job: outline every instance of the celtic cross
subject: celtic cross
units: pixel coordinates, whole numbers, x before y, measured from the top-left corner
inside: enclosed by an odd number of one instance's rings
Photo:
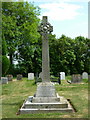
[[[48,34],[50,34],[53,30],[53,25],[52,27],[50,23],[48,23],[47,18],[47,16],[43,16],[42,23],[40,24],[38,32],[40,32],[40,33],[42,36],[42,82],[50,82],[50,74],[49,59],[49,47],[48,38]]]
[[[43,16],[42,22],[39,27],[38,32],[40,32],[41,35],[51,34],[49,33],[53,32],[53,26],[51,26],[51,25],[47,20],[47,16]]]

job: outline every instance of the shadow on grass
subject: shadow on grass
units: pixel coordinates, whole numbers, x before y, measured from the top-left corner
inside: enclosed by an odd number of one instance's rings
[[[2,107],[4,105],[8,106],[9,105],[21,106],[25,100],[23,100],[19,102],[9,103],[3,103],[2,101]]]

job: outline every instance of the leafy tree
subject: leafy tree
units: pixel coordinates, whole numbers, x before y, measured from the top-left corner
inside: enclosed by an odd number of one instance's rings
[[[80,36],[76,37],[75,40],[74,51],[76,56],[75,65],[77,72],[77,73],[81,73],[80,74],[84,71],[84,55],[86,52],[87,48],[87,44],[85,44],[86,40],[84,37]]]
[[[83,55],[84,67],[84,71],[88,72],[90,75],[90,39],[86,38],[85,40],[85,44],[86,50],[85,50]]]
[[[7,45],[5,39],[3,37],[2,46],[2,74],[3,76],[6,75],[7,72],[9,68],[10,62],[6,55],[7,55]]]
[[[7,72],[9,68],[10,62],[8,58],[4,55],[2,57],[2,74],[3,76],[6,75]]]
[[[50,60],[51,64],[51,71],[53,71],[53,74],[57,75],[57,73],[60,73],[58,72],[63,71],[67,73],[67,74],[71,74],[72,72],[73,65],[76,58],[75,57],[73,48],[74,42],[74,40],[70,39],[72,38],[67,37],[64,35],[63,35],[58,39],[54,38],[56,37],[55,35],[51,37],[53,37],[53,41],[52,38],[50,38],[52,43],[50,43],[50,54],[51,58],[50,56],[51,62]]]
[[[7,47],[5,39],[3,37],[2,44],[2,55],[6,55],[7,53]]]
[[[28,72],[32,72],[37,73],[41,72],[42,56],[41,58],[42,48],[42,40],[40,35],[37,31],[37,30],[39,23],[40,19],[39,21],[38,14],[39,16],[40,12],[39,8],[34,6],[33,4],[26,2],[3,2],[2,5],[2,20],[3,18],[2,26],[2,30],[3,38],[2,36],[3,42],[3,55],[6,55],[7,52],[10,58],[10,68],[9,70],[10,74],[13,70],[14,71],[13,74],[21,73],[25,75],[26,76]],[[49,34],[49,40],[50,50],[49,48],[50,54],[50,68],[51,74],[56,75],[61,71],[63,71],[67,74],[80,73],[80,74],[84,71],[90,73],[90,64],[89,66],[90,60],[90,39],[85,38],[81,36],[79,36],[74,39],[71,38],[64,35],[57,39],[56,36],[51,34],[50,36]],[[18,65],[14,65],[14,60],[18,61]],[[7,51],[6,48],[6,44],[7,46]]]
[[[11,69],[12,67],[15,59],[20,61],[18,62],[21,64],[22,64],[27,61],[22,60],[23,58],[21,54],[22,54],[22,53],[22,52],[27,52],[29,49],[28,49],[29,47],[31,51],[32,52],[31,55],[33,54],[33,50],[32,51],[31,49],[33,49],[33,47],[31,44],[36,42],[38,39],[39,35],[37,31],[37,27],[39,22],[39,18],[37,17],[39,14],[39,8],[34,6],[33,4],[26,2],[3,2],[2,5],[2,20],[3,18],[2,27],[2,31],[6,41],[7,42],[8,54],[10,58]],[[26,53],[23,53],[23,56],[24,55],[26,55],[26,56],[23,57],[27,57]],[[29,63],[28,66],[30,66]],[[27,59],[29,60],[31,59]],[[32,61],[28,61],[30,62]]]
[[[39,19],[38,20],[37,15],[39,15],[39,13],[36,7],[33,6],[35,5],[30,4],[27,2],[3,2],[2,5],[2,14],[3,14],[2,16],[3,22],[2,26],[3,30],[3,34],[6,40],[8,47],[8,48],[10,59],[11,64],[12,64],[15,51],[18,49],[18,45],[19,46],[26,42],[26,41],[30,41],[34,42],[38,39],[36,39],[38,35],[37,30],[37,26]]]

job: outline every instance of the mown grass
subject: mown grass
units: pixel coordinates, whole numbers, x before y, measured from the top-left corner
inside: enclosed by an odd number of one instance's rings
[[[41,114],[43,113],[37,114],[22,114],[18,115],[16,114],[26,98],[29,96],[33,96],[36,91],[37,86],[35,85],[33,80],[27,80],[27,78],[23,78],[23,80],[19,81],[13,81],[8,83],[10,84],[3,84],[2,87],[2,97],[1,95],[2,101],[2,117],[5,118],[88,118],[88,83],[82,82],[84,83],[78,84],[69,84],[64,80],[62,80],[62,84],[61,85],[55,84],[56,90],[60,96],[64,96],[65,98],[70,99],[77,111],[78,112],[72,113],[47,113]]]

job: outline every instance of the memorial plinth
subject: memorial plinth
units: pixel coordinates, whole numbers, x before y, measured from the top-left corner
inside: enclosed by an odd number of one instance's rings
[[[49,22],[48,24],[47,16],[43,16],[42,22],[39,27],[39,28],[38,32],[39,31],[42,37],[42,82],[37,86],[37,90],[35,95],[33,96],[29,96],[27,100],[25,101],[20,110],[20,113],[31,113],[52,112],[72,112],[73,110],[69,103],[64,97],[60,96],[56,93],[55,87],[52,83],[51,81],[50,83],[50,75],[49,58],[49,51],[48,34],[50,34],[53,30],[53,28]]]

